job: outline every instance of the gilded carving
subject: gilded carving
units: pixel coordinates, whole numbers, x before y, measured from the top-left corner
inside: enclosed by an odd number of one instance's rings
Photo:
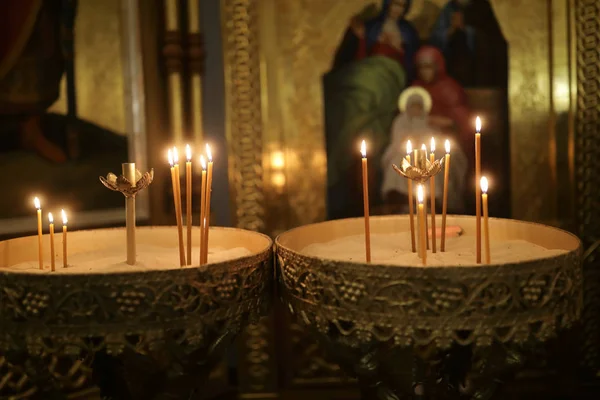
[[[592,245],[600,237],[599,211],[595,202],[600,188],[600,180],[594,172],[598,153],[597,145],[600,128],[600,57],[598,50],[600,43],[600,4],[595,0],[576,0],[575,4],[576,42],[577,59],[576,64],[577,88],[576,137],[575,143],[576,165],[577,201],[579,234],[585,245]],[[600,321],[598,317],[600,310],[600,276],[597,249],[592,249],[585,261],[584,268],[585,285],[584,296],[584,342],[581,354],[585,365],[596,370],[600,369]]]
[[[263,231],[265,227],[264,221],[265,215],[264,204],[262,160],[262,122],[260,45],[257,40],[259,28],[258,19],[258,0],[231,0],[223,2],[224,42],[225,83],[227,100],[226,115],[230,178],[236,226],[245,229]]]

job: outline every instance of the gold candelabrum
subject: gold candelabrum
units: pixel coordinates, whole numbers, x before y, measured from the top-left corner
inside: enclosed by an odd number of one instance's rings
[[[578,238],[567,232],[538,224],[493,218],[490,227],[504,238],[519,238],[550,249],[560,249],[565,251],[543,259],[488,265],[460,266],[456,265],[423,267],[416,265],[388,265],[375,262],[347,261],[303,254],[303,249],[315,243],[324,243],[363,232],[362,218],[329,221],[300,227],[280,235],[276,240],[278,283],[285,308],[325,349],[346,373],[358,378],[364,399],[390,400],[424,394],[429,398],[445,398],[451,394],[483,399],[495,390],[499,382],[509,379],[524,366],[529,353],[549,345],[557,334],[579,320],[582,309],[583,283],[581,261],[581,244]],[[371,218],[371,230],[378,235],[410,230],[408,216],[380,216]],[[449,216],[449,222],[464,228],[466,232],[474,232],[475,218],[470,216]]]
[[[273,273],[272,239],[259,233],[230,228],[211,228],[211,240],[215,246],[223,248],[245,247],[250,253],[246,256],[211,263],[210,267],[196,265],[183,268],[158,267],[154,269],[132,267],[124,271],[104,271],[109,265],[99,265],[96,270],[71,272],[70,267],[55,273],[10,269],[14,265],[30,262],[37,249],[37,236],[23,237],[0,242],[0,398],[88,398],[98,384],[102,397],[119,399],[188,398],[205,387],[212,368],[220,361],[222,353],[246,324],[255,322],[268,311]],[[72,254],[83,254],[101,251],[108,254],[121,244],[124,228],[71,232],[68,240]],[[173,227],[154,227],[139,227],[137,234],[140,245],[169,246],[176,255]],[[136,181],[137,187],[133,189],[130,181],[112,175],[102,180],[111,188],[132,197],[149,184],[153,175],[149,172]],[[117,385],[93,377],[109,376]],[[151,382],[158,385],[145,385],[138,382]]]
[[[143,174],[135,168],[135,163],[123,163],[122,168],[123,174],[117,177],[114,173],[109,173],[106,178],[100,177],[102,184],[111,190],[122,193],[126,199],[126,229],[127,251],[127,263],[134,266],[136,262],[136,248],[135,229],[136,225],[135,208],[135,198],[138,193],[148,187],[152,182],[154,177],[154,173],[153,169]]]
[[[400,168],[394,164],[392,166],[397,173],[404,177],[420,183],[425,183],[440,172],[441,172],[443,163],[443,158],[432,162],[421,152],[415,152],[416,158],[414,166],[405,159],[404,158]]]

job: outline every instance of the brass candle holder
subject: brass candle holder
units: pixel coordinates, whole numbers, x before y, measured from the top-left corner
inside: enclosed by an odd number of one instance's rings
[[[561,249],[561,253],[540,259],[485,265],[451,266],[390,265],[331,259],[303,254],[305,246],[362,234],[362,218],[329,221],[300,227],[280,235],[276,240],[278,282],[283,303],[299,323],[320,342],[344,371],[358,379],[364,399],[398,399],[425,393],[426,398],[467,395],[471,398],[489,398],[483,394],[522,368],[528,350],[545,344],[580,318],[582,307],[582,290],[581,244],[578,238],[567,232],[538,224],[493,218],[489,221],[495,240],[524,240],[549,249]],[[372,217],[371,230],[374,235],[409,232],[409,216]],[[467,236],[475,235],[475,218],[468,216],[447,216],[450,224],[461,226]]]
[[[414,153],[417,155],[414,166],[405,159],[404,158],[400,168],[394,164],[392,166],[395,171],[402,176],[415,182],[423,184],[436,175],[442,170],[443,159],[433,161],[432,163],[426,156],[421,155],[418,151]]]
[[[247,323],[256,321],[269,310],[273,272],[272,255],[272,240],[264,235],[239,229],[211,227],[211,242],[217,247],[227,249],[242,247],[248,250],[248,255],[224,261],[180,268],[175,256],[173,265],[157,266],[153,269],[125,266],[117,272],[112,265],[100,265],[94,270],[76,270],[76,256],[98,251],[109,253],[121,244],[124,228],[69,232],[70,268],[59,268],[54,274],[37,269],[37,236],[0,241],[0,398],[53,398],[90,398],[90,392],[98,385],[102,398],[127,399],[171,398],[191,398],[191,394],[201,392],[214,365],[219,361],[224,350]],[[172,227],[140,227],[136,233],[139,246],[169,247],[176,255],[177,243]],[[11,268],[25,262],[34,264],[34,271]],[[110,376],[111,381],[106,386],[93,378]],[[128,185],[120,188],[128,191]]]
[[[111,190],[120,192],[126,197],[126,233],[127,263],[134,266],[136,262],[136,248],[135,229],[136,225],[135,210],[135,197],[140,191],[145,189],[152,183],[154,175],[153,169],[147,172],[142,175],[136,168],[134,163],[122,163],[123,175],[117,177],[114,173],[108,173],[107,178],[99,177],[102,184]]]

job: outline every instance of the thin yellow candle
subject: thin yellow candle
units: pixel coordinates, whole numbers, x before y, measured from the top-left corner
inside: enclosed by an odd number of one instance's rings
[[[177,183],[179,179],[177,171],[175,167],[175,152],[169,148],[168,155],[168,159],[170,166],[170,168],[174,200],[174,204],[177,223],[178,239],[179,252],[180,260],[180,266],[185,266],[185,253],[183,239],[183,233],[181,215],[181,211],[180,196],[178,196]]]
[[[192,265],[192,161],[191,163],[192,154],[190,146],[186,144],[186,216],[187,238],[187,265]]]
[[[437,252],[436,215],[435,205],[436,201],[435,190],[435,176],[430,178],[430,190],[431,214],[432,236],[432,252],[435,253]],[[432,136],[431,140],[430,151],[430,162],[433,163],[435,162],[435,140]]]
[[[204,256],[205,248],[204,244],[205,229],[204,229],[206,221],[205,220],[206,191],[207,181],[207,170],[206,160],[202,154],[200,157],[200,162],[202,167],[201,184],[201,196],[200,219],[200,265],[204,265]]]
[[[63,208],[63,210],[61,210],[61,214],[63,226],[62,236],[63,244],[62,242],[63,248],[63,268],[67,268],[67,225],[68,221],[66,213]]]
[[[450,141],[446,139],[445,144],[445,151],[446,149],[444,172],[444,182],[443,195],[442,218],[442,228],[441,247],[441,251],[445,252],[446,226],[447,209],[448,191],[449,174],[450,162]]]
[[[411,248],[413,253],[417,252],[416,251],[415,235],[414,216],[413,193],[412,179],[408,179],[408,196],[409,212],[409,216],[411,239]],[[406,150],[407,153],[406,158],[407,161],[410,165],[411,161],[412,145],[410,140],[407,141]]]
[[[51,263],[51,271],[54,272],[55,270],[55,256],[54,235],[54,222],[52,213],[48,214],[49,225],[50,241]]]
[[[136,244],[135,233],[136,235],[135,197],[131,196],[126,196],[126,237],[127,259],[127,265],[136,265]],[[130,182],[132,187],[136,187],[137,183],[136,170],[135,163],[122,163],[122,175]]]
[[[207,174],[206,193],[205,216],[205,223],[204,230],[205,228],[204,245],[204,263],[208,263],[208,252],[209,238],[210,222],[211,200],[212,183],[213,175],[213,163],[212,152],[210,147],[207,143],[206,148],[206,152],[208,161],[207,166]]]
[[[366,144],[364,139],[361,144],[362,166],[363,194],[364,217],[365,229],[365,243],[366,261],[371,263],[370,229],[369,214],[369,203],[368,180],[368,166],[366,152]]]
[[[39,269],[43,271],[43,249],[42,234],[43,236],[42,227],[42,215],[41,204],[39,198],[35,196],[34,200],[34,204],[37,210],[37,217],[38,239],[38,253]]]
[[[476,262],[481,264],[481,189],[479,184],[481,177],[481,119],[477,116],[476,121],[475,148],[476,190]]]
[[[488,193],[487,195],[488,187],[488,181],[486,177],[482,177],[480,183],[480,188],[482,192],[483,219],[483,228],[485,251],[485,258],[486,264],[490,264],[491,262],[490,246],[489,227],[488,204]]]
[[[422,169],[426,168],[427,156],[427,148],[425,144],[422,144],[419,156],[422,167],[418,167]],[[429,240],[428,221],[426,217],[425,220],[425,235],[426,249],[428,250],[430,249]],[[424,204],[423,202],[424,210],[424,215],[427,217],[428,213],[426,199],[424,199]]]
[[[425,224],[426,220],[424,208],[424,192],[423,187],[420,183],[417,188],[418,214],[418,218],[420,238],[420,256],[422,260],[423,265],[426,265],[427,252],[426,249],[426,229]]]

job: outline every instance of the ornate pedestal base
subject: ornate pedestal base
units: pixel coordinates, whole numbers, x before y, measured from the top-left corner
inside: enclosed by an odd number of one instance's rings
[[[223,350],[248,321],[256,321],[268,308],[272,280],[271,241],[268,237],[248,231],[211,227],[211,245],[229,248],[243,246],[252,252],[249,256],[198,267],[157,270],[136,270],[118,273],[30,273],[11,271],[9,267],[37,255],[37,238],[22,238],[0,243],[0,377],[0,398],[22,398],[59,399],[97,384],[106,398],[125,399],[195,398],[215,362],[219,360]],[[114,230],[74,232],[69,236],[69,244],[74,252],[86,251],[88,247],[111,246],[123,236],[123,229]],[[167,246],[174,235],[173,228],[138,228],[138,242],[160,242]]]
[[[497,386],[518,372],[524,361],[523,352],[542,346],[561,329],[568,327],[579,318],[582,305],[582,279],[579,240],[569,233],[540,225],[508,220],[490,220],[490,230],[502,230],[502,237],[527,240],[548,248],[565,249],[564,253],[544,259],[505,264],[452,267],[393,266],[329,260],[303,255],[301,250],[311,243],[331,241],[337,237],[362,233],[362,219],[332,221],[298,228],[281,235],[277,240],[279,284],[284,304],[300,323],[313,333],[346,372],[358,378],[365,399],[392,399],[418,396],[437,399],[446,397],[489,398]],[[396,232],[408,229],[408,217],[373,217],[371,224],[372,233]],[[467,235],[473,231],[474,217],[449,217],[449,224],[462,226]]]

